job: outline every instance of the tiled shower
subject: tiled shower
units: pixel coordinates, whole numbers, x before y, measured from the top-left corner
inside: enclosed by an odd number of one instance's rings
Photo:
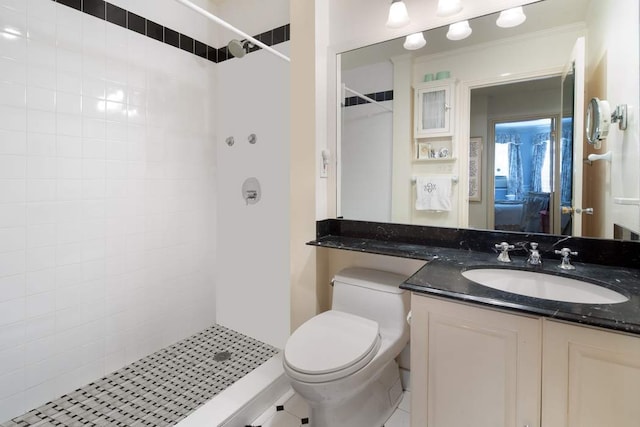
[[[103,376],[218,322],[279,347],[288,332],[288,319],[266,321],[267,304],[251,308],[261,322],[245,321],[243,298],[254,304],[247,293],[268,291],[277,312],[288,311],[287,250],[264,256],[266,242],[285,247],[289,237],[278,234],[286,228],[288,148],[288,69],[282,64],[272,65],[262,52],[254,52],[241,61],[265,61],[259,73],[242,71],[254,86],[242,83],[229,69],[243,67],[237,58],[217,63],[229,38],[209,22],[169,0],[114,1],[82,0],[0,0],[0,423]],[[249,211],[240,195],[241,179],[252,175],[263,180],[264,200]],[[247,31],[279,39],[289,16],[271,17],[280,24],[262,28],[253,21]],[[238,140],[253,132],[260,138],[255,148],[239,144],[234,152],[222,142],[233,132]],[[238,277],[238,264],[256,268]],[[256,92],[267,86],[283,97]],[[243,96],[253,101],[251,108],[238,102]],[[201,0],[200,4],[215,8],[213,1]],[[273,272],[271,280],[256,280]]]

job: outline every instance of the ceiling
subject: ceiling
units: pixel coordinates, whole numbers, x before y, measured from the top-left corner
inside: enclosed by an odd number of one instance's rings
[[[467,48],[483,43],[517,36],[523,34],[547,29],[560,26],[584,22],[589,3],[596,0],[544,0],[524,7],[527,20],[518,27],[507,29],[501,28],[496,26],[497,13],[476,18],[469,22],[473,31],[470,37],[459,41],[450,41],[445,37],[449,27],[442,27],[423,32],[428,43],[425,47],[411,52],[414,57],[424,56],[449,51],[453,49]],[[342,55],[342,69],[346,70],[369,64],[385,61],[394,56],[408,53],[402,46],[405,37],[396,39],[347,52]]]

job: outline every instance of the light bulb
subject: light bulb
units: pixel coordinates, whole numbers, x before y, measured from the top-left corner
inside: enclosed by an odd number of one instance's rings
[[[526,20],[526,16],[523,11],[523,9],[521,6],[510,9],[505,10],[501,12],[496,22],[496,25],[503,28],[509,28],[517,26],[521,24]]]
[[[446,37],[451,40],[461,40],[467,38],[472,32],[469,22],[465,20],[466,21],[461,21],[450,25]]]
[[[447,17],[459,13],[463,8],[460,0],[439,0],[437,8],[436,15],[440,17]]]
[[[421,48],[426,45],[426,41],[422,32],[411,34],[406,37],[403,47],[408,50],[416,50]]]
[[[385,25],[389,28],[400,28],[408,24],[410,21],[405,3],[401,0],[393,0],[391,5],[389,9],[388,19]]]

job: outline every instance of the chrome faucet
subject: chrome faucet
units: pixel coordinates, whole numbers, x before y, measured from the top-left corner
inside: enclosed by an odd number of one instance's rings
[[[570,260],[570,256],[572,255],[574,256],[578,255],[578,252],[573,252],[568,248],[563,248],[560,250],[555,250],[555,254],[558,254],[562,256],[561,264],[560,264],[559,268],[567,270],[575,270],[576,268],[575,266],[571,264]]]
[[[532,242],[530,244],[531,247],[529,257],[527,261],[528,264],[533,265],[540,265],[542,264],[542,260],[540,254],[538,250],[538,243]]]
[[[514,249],[515,247],[514,245],[510,245],[506,242],[502,242],[499,244],[495,244],[496,249],[501,251],[501,252],[497,258],[499,262],[509,263],[512,261],[511,260],[508,253],[509,251]]]

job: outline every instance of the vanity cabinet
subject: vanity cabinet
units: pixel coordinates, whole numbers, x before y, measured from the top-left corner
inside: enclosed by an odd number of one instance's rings
[[[411,345],[412,374],[411,385],[411,426],[418,427],[463,426],[488,427],[539,426],[541,378],[541,326],[538,318],[514,315],[469,305],[425,297],[413,294],[412,298]]]
[[[411,427],[465,426],[484,427],[603,427],[638,427],[640,418],[640,337],[524,315],[518,315],[472,305],[412,294],[411,347]]]
[[[633,336],[553,321],[545,320],[543,324],[544,337],[543,341],[542,426],[579,427],[600,427],[604,426],[627,427],[637,427],[640,423],[640,338]]]

